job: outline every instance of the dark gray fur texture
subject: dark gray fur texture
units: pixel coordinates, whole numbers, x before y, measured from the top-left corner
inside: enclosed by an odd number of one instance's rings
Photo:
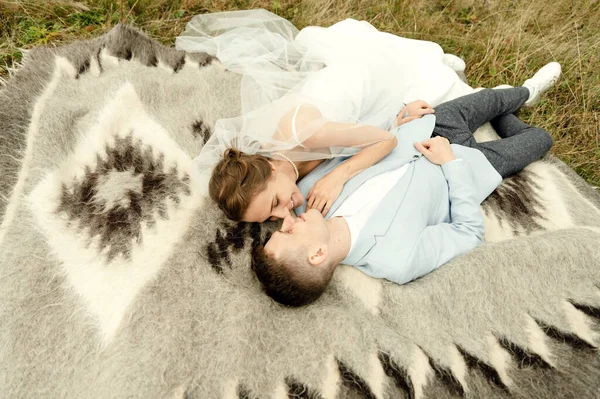
[[[277,225],[234,224],[226,220],[213,203],[195,198],[187,164],[198,153],[216,120],[239,112],[239,78],[206,55],[187,55],[161,46],[130,27],[119,26],[101,38],[54,49],[35,49],[28,54],[22,67],[0,93],[0,217],[0,398],[218,398],[222,397],[365,398],[559,398],[592,398],[600,395],[600,322],[600,195],[560,161],[550,155],[508,180],[482,205],[489,224],[490,242],[404,287],[367,278],[352,268],[341,266],[324,296],[309,308],[285,309],[265,297],[249,269],[249,249]],[[24,162],[34,104],[53,78],[57,55],[67,58],[75,73],[62,75],[43,109]],[[144,108],[142,113],[133,101],[125,103],[126,112],[104,108],[128,83]],[[128,113],[139,115],[143,123],[126,124]],[[19,173],[23,177],[18,195],[13,195]],[[112,309],[123,314],[113,326]],[[115,111],[115,127],[105,117]],[[113,140],[101,141],[118,131]],[[150,277],[136,285],[145,273]]]

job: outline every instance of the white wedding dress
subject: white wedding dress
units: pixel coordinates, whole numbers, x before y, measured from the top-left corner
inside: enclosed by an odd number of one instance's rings
[[[367,22],[347,19],[326,28],[310,26],[299,31],[288,21],[265,10],[249,10],[199,15],[193,18],[183,33],[175,40],[177,49],[193,52],[205,52],[217,57],[227,69],[243,75],[240,93],[242,108],[240,117],[217,120],[213,134],[195,160],[197,176],[204,183],[226,148],[233,146],[247,153],[260,153],[268,156],[272,152],[283,151],[293,160],[321,159],[349,153],[348,149],[333,148],[308,150],[300,144],[313,134],[325,121],[350,122],[375,126],[387,130],[404,104],[419,99],[427,101],[432,106],[437,106],[459,80],[455,72],[441,62],[445,52],[435,43],[404,38],[379,31]],[[315,111],[306,113],[317,116],[308,121],[301,117],[303,109]]]

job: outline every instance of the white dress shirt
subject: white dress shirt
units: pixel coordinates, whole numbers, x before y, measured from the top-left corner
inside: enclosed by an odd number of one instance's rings
[[[367,223],[369,218],[377,208],[380,203],[406,172],[410,164],[406,164],[396,169],[382,173],[370,179],[363,184],[352,194],[345,200],[331,217],[343,217],[347,224],[350,232],[351,240],[351,252],[361,231]]]

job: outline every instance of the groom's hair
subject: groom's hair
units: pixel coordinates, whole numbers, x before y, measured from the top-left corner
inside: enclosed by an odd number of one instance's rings
[[[234,221],[240,221],[250,205],[251,199],[265,188],[272,173],[271,166],[267,158],[261,155],[248,155],[234,148],[229,148],[224,153],[223,157],[213,170],[209,185],[209,195],[218,205],[228,218]]]
[[[251,259],[251,267],[260,282],[265,293],[280,304],[295,307],[307,305],[318,299],[325,290],[331,279],[332,272],[324,272],[311,266],[305,256],[307,249],[302,247],[289,251],[279,260],[268,254],[262,245],[253,247]]]

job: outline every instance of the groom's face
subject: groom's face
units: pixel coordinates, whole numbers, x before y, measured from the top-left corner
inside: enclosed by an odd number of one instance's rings
[[[282,219],[291,214],[292,209],[304,203],[304,197],[300,192],[294,180],[285,174],[275,170],[272,174],[264,190],[256,195],[250,204],[242,220],[245,222],[263,222],[267,220],[275,220]]]
[[[307,249],[306,257],[308,258],[310,251],[329,242],[329,231],[321,213],[312,209],[296,218],[290,215],[284,218],[281,229],[273,233],[271,237],[265,246],[265,251],[278,259],[287,252],[292,252],[296,249],[303,247]]]

